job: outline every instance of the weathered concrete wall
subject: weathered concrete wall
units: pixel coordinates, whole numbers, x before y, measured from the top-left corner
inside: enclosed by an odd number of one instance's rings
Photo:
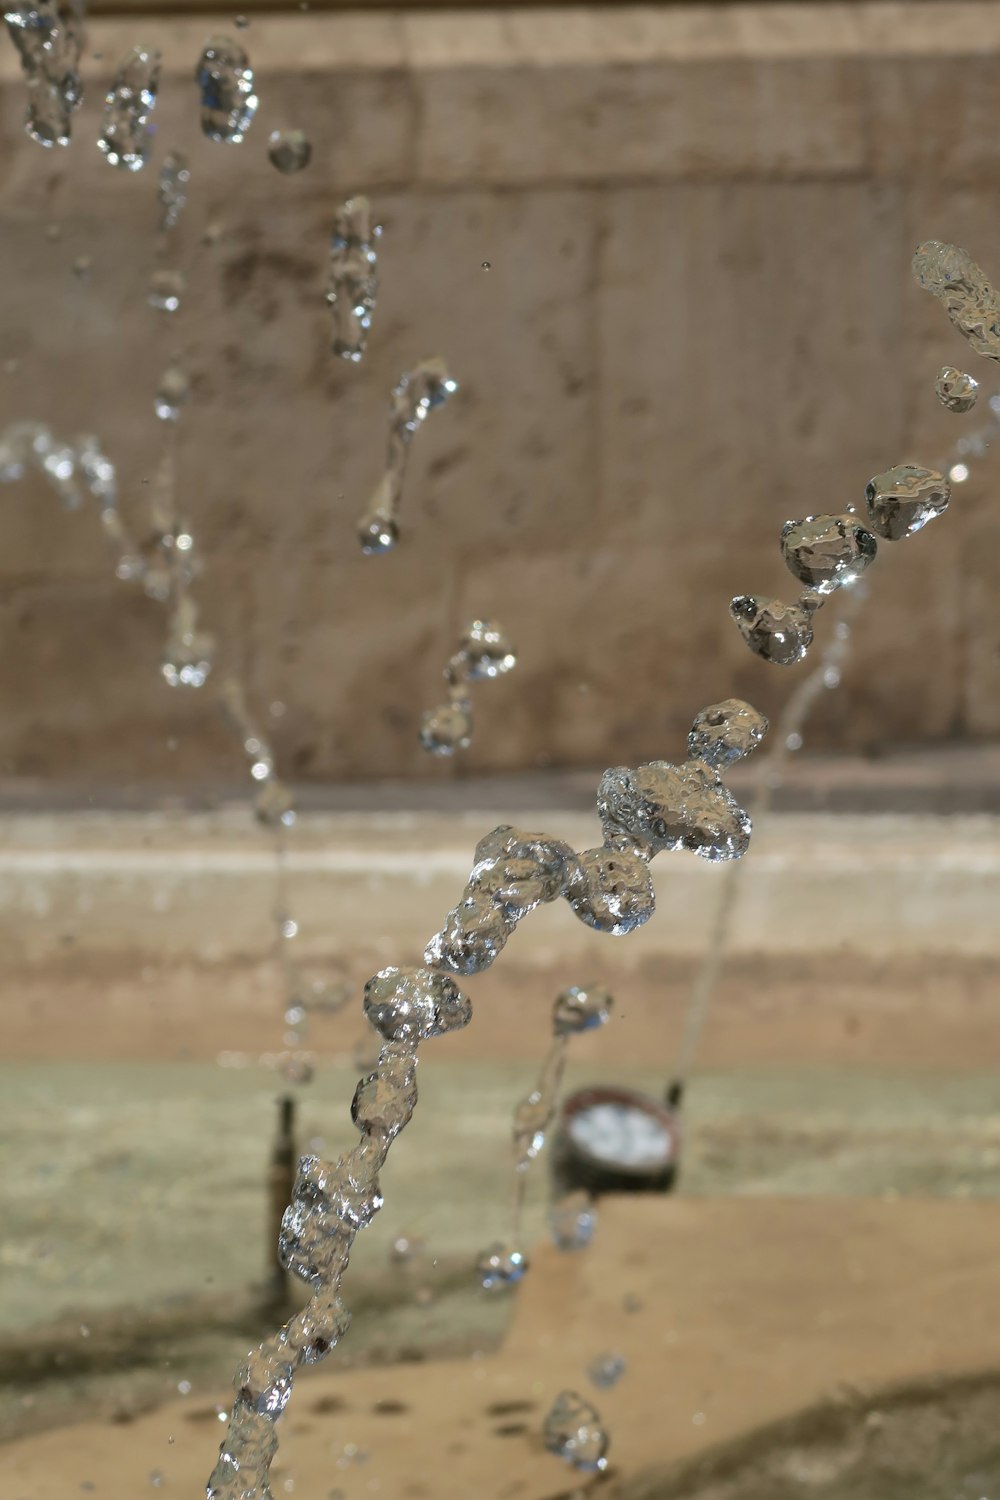
[[[86,102],[69,152],[46,154],[20,134],[23,93],[11,51],[0,68],[0,373],[3,420],[44,416],[63,432],[97,429],[120,466],[127,502],[138,515],[158,444],[150,395],[168,354],[186,351],[198,395],[184,423],[183,504],[206,550],[205,609],[262,706],[286,705],[271,727],[290,775],[309,778],[442,774],[418,749],[415,731],[463,620],[477,613],[501,617],[521,650],[517,674],[478,693],[479,735],[462,763],[469,771],[673,756],[695,708],[735,690],[772,710],[794,679],[749,657],[726,614],[731,593],[789,587],[775,542],[785,518],[856,501],[872,471],[907,458],[940,459],[962,430],[930,389],[941,362],[968,363],[940,310],[911,286],[907,260],[920,237],[956,238],[1000,276],[996,198],[1000,4],[728,5],[446,16],[300,16],[256,20],[244,35],[257,69],[262,113],[242,149],[200,143],[191,70],[209,25],[197,20],[94,23]],[[180,697],[159,682],[162,613],[112,578],[93,515],[65,515],[36,483],[0,494],[0,774],[131,779],[237,774],[231,745],[198,695]],[[941,522],[880,560],[858,659],[815,739],[852,747],[1000,732],[1000,616],[993,587],[1000,537],[989,459]],[[110,171],[94,147],[99,97],[118,55],[146,37],[165,51],[157,150],[181,144],[193,154],[191,201],[177,240],[192,283],[185,309],[168,329],[143,303],[155,242],[155,167],[133,178]],[[429,353],[444,353],[463,388],[415,442],[398,553],[378,560],[359,555],[353,525],[380,470],[387,391],[402,370]],[[331,359],[324,302],[327,234],[336,202],[359,188],[371,192],[384,223],[381,296],[367,360],[357,369]],[[266,162],[268,131],[302,126],[316,145],[312,168],[286,180]],[[213,248],[198,248],[207,222],[225,229]],[[93,261],[89,283],[72,274],[78,255]]]

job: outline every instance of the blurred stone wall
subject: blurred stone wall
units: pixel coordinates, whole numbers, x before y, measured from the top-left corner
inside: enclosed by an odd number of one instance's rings
[[[938,365],[973,360],[907,271],[919,238],[957,239],[999,277],[1000,4],[720,5],[634,10],[255,18],[243,35],[257,70],[262,110],[242,148],[200,142],[192,69],[210,24],[196,19],[94,22],[85,102],[70,150],[47,153],[22,136],[23,88],[6,42],[0,73],[0,375],[3,421],[42,417],[63,433],[97,430],[120,467],[125,507],[138,519],[159,443],[150,396],[169,355],[185,354],[197,395],[183,422],[181,502],[207,558],[199,595],[293,778],[453,775],[417,747],[419,714],[440,700],[441,671],[466,618],[496,615],[520,647],[518,672],[476,693],[478,733],[460,771],[607,763],[678,754],[694,709],[735,692],[773,711],[796,680],[747,654],[726,613],[731,593],[791,589],[776,543],[784,519],[857,502],[870,473],[899,461],[941,459],[967,424],[938,407],[931,386]],[[205,696],[170,691],[158,674],[163,612],[114,578],[92,513],[66,515],[37,481],[0,490],[0,775],[67,782],[234,778],[242,769]],[[998,453],[958,492],[949,515],[903,547],[884,548],[847,684],[821,711],[811,742],[865,749],[1000,731]],[[403,369],[436,352],[445,355],[462,390],[414,442],[398,552],[362,558],[354,526],[381,468],[388,390]],[[328,230],[338,201],[367,190],[384,222],[379,305],[366,362],[353,368],[330,357],[324,294]],[[165,60],[153,164],[135,177],[111,171],[94,147],[100,98],[116,61],[137,40],[161,46]],[[183,310],[168,325],[143,302],[156,242],[156,167],[173,144],[192,153],[191,198],[176,241],[191,284]],[[267,134],[275,127],[305,128],[316,152],[307,172],[284,179],[267,163]]]

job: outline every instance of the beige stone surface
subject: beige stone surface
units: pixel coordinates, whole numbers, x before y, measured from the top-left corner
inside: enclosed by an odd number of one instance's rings
[[[0,365],[4,418],[47,417],[61,433],[98,429],[120,466],[125,506],[138,523],[158,447],[150,395],[168,356],[184,353],[197,395],[183,425],[180,493],[205,555],[205,611],[250,687],[290,775],[307,778],[452,775],[420,752],[415,733],[461,625],[470,614],[499,615],[521,649],[519,673],[477,693],[477,735],[460,772],[675,756],[693,709],[734,690],[775,709],[793,680],[748,656],[725,612],[731,592],[787,590],[775,535],[786,517],[849,504],[883,463],[945,457],[963,428],[935,404],[930,385],[939,363],[966,358],[939,309],[910,285],[911,246],[927,234],[962,240],[990,266],[993,112],[1000,72],[1000,4],[728,5],[263,17],[246,32],[263,104],[245,147],[231,151],[199,140],[190,70],[209,23],[205,19],[96,20],[74,147],[49,155],[22,137],[23,92],[11,48],[0,53]],[[112,580],[92,515],[64,516],[36,481],[3,492],[0,774],[116,782],[241,775],[209,701],[179,699],[157,677],[162,616]],[[879,562],[856,667],[816,720],[815,741],[854,748],[998,733],[999,679],[988,458],[940,523]],[[94,148],[100,95],[113,62],[143,31],[165,52],[156,150],[180,144],[192,151],[192,197],[176,245],[191,282],[185,309],[166,329],[142,303],[155,245],[155,166],[136,176],[112,173]],[[403,507],[403,544],[390,558],[361,558],[353,526],[380,471],[387,391],[403,369],[435,351],[446,355],[462,391],[417,437]],[[384,222],[381,296],[367,359],[360,368],[333,367],[323,297],[327,235],[337,200],[370,189]],[[283,180],[265,159],[268,130],[301,125],[317,152],[309,172]],[[207,223],[223,228],[213,248],[198,245]],[[80,254],[93,263],[87,282],[71,271]]]
[[[306,1372],[280,1425],[281,1446],[273,1470],[276,1494],[294,1491],[318,1500],[336,1486],[350,1499],[376,1493],[554,1500],[574,1476],[542,1448],[539,1425],[559,1389],[587,1387],[585,1367],[609,1346],[626,1357],[628,1370],[614,1389],[595,1396],[611,1435],[612,1493],[639,1476],[851,1392],[993,1368],[1000,1297],[995,1267],[1000,1248],[1000,1208],[994,1203],[621,1199],[604,1201],[595,1243],[586,1255],[570,1257],[542,1248],[522,1288],[511,1332],[499,1353],[472,1361],[433,1361],[384,1369]],[[89,1482],[102,1500],[132,1500],[158,1468],[171,1491],[195,1493],[212,1463],[229,1392],[196,1391],[124,1426],[93,1422],[8,1444],[0,1453],[0,1475],[10,1500],[53,1500]],[[630,1295],[639,1311],[623,1309]]]

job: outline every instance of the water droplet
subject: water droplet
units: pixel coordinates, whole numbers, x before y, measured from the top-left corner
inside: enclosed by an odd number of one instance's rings
[[[947,508],[950,498],[949,484],[942,474],[918,465],[902,464],[876,476],[869,482],[865,492],[871,527],[881,537],[890,541],[902,539],[917,532]]]
[[[795,577],[824,596],[840,587],[854,583],[875,558],[877,551],[876,539],[850,516],[808,516],[801,520],[787,522],[781,531],[781,545],[786,565]]]
[[[555,1034],[559,1036],[569,1036],[598,1028],[607,1022],[614,1003],[612,994],[602,985],[589,985],[585,987],[573,986],[563,991],[557,996],[553,1010],[553,1023]]]
[[[179,270],[158,267],[151,275],[148,285],[147,299],[149,306],[159,311],[174,312],[178,310],[186,287],[186,276]]]
[[[470,707],[447,703],[425,713],[421,721],[420,742],[425,751],[440,756],[451,756],[458,750],[467,748],[471,742],[473,724]]]
[[[201,127],[204,135],[212,141],[239,145],[243,141],[257,110],[258,100],[254,92],[254,76],[245,49],[234,39],[217,35],[206,43],[196,68],[195,79],[201,94]]]
[[[543,1435],[546,1449],[560,1457],[577,1469],[587,1472],[602,1471],[607,1468],[608,1437],[596,1408],[573,1391],[563,1391],[557,1397],[544,1420]]]
[[[565,1252],[575,1252],[585,1249],[592,1241],[597,1221],[597,1211],[594,1202],[585,1191],[575,1191],[560,1199],[552,1208],[549,1218],[550,1229],[553,1241],[557,1248]]]
[[[471,1003],[450,977],[424,968],[405,969],[390,967],[378,971],[365,985],[363,1004],[364,1013],[374,1028],[388,1041],[410,1042],[427,1039],[466,1026],[472,1017]]]
[[[391,396],[386,467],[365,514],[357,525],[363,551],[369,554],[390,549],[398,538],[398,518],[408,450],[413,436],[432,411],[442,406],[459,387],[449,374],[442,358],[433,358],[424,361],[402,376]]]
[[[158,198],[161,212],[160,229],[164,232],[173,229],[187,201],[187,189],[190,179],[190,171],[186,154],[182,150],[172,149],[165,157],[160,171],[158,183]]]
[[[337,212],[331,237],[329,271],[326,300],[332,314],[333,329],[332,352],[337,356],[356,363],[363,357],[375,307],[378,287],[376,243],[382,233],[382,226],[374,221],[370,201],[360,195],[346,201]]]
[[[604,1353],[596,1358],[588,1368],[588,1375],[591,1380],[598,1388],[607,1389],[615,1385],[624,1373],[627,1367],[627,1363],[623,1355],[612,1353]]]
[[[764,715],[743,700],[729,699],[701,710],[696,717],[688,737],[688,752],[690,757],[701,761],[717,770],[721,770],[751,754],[767,734],[769,722]]]
[[[269,137],[268,157],[272,165],[284,175],[292,175],[304,169],[309,165],[312,155],[312,144],[301,130],[274,130]]]
[[[23,73],[28,90],[28,107],[25,128],[31,138],[44,147],[69,145],[72,113],[81,104],[83,91],[79,65],[85,38],[83,4],[68,0],[10,0],[4,12],[8,32],[19,54]]]
[[[513,1243],[496,1242],[481,1252],[476,1262],[476,1270],[484,1289],[491,1291],[503,1290],[517,1284],[527,1272],[529,1263],[524,1251]]]
[[[968,412],[976,404],[979,390],[978,382],[970,375],[953,367],[945,366],[940,369],[935,380],[935,392],[941,404],[951,411],[960,414]]]
[[[485,259],[482,263],[482,269],[488,272],[491,268],[491,263]]]
[[[777,665],[794,665],[804,658],[813,639],[812,623],[808,612],[799,605],[787,605],[778,600],[762,596],[737,596],[730,603],[730,613],[750,649],[764,660]]]
[[[293,794],[279,779],[267,774],[254,798],[254,812],[258,822],[267,827],[292,826],[295,820],[295,809]]]
[[[976,352],[989,358],[1000,359],[1000,300],[983,270],[963,248],[952,244],[928,240],[917,247],[912,263],[912,271],[919,285],[941,301],[952,324],[966,339]]]
[[[86,255],[80,255],[74,260],[72,268],[74,276],[81,282],[88,282],[91,278],[93,268],[91,258]]]
[[[101,133],[97,144],[111,166],[128,171],[138,171],[144,166],[148,155],[150,139],[147,120],[155,107],[160,68],[160,54],[135,45],[127,55],[116,74],[106,98]]]
[[[185,370],[177,365],[171,365],[164,372],[160,379],[154,398],[154,412],[161,421],[175,421],[179,419],[182,407],[188,402],[191,392],[190,378]],[[179,536],[176,541],[181,550],[187,550]],[[188,545],[190,547],[190,538],[186,538]]]

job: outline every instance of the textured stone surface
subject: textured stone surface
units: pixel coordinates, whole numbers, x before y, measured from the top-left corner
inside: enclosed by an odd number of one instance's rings
[[[149,26],[164,55],[156,152],[146,173],[111,173],[92,144],[112,63],[136,40],[132,22],[95,21],[75,147],[47,155],[22,137],[23,92],[11,48],[0,55],[0,389],[9,418],[46,417],[61,432],[97,428],[121,467],[125,507],[140,500],[157,455],[152,393],[170,355],[183,347],[194,390],[182,424],[181,498],[206,553],[206,622],[248,674],[255,706],[285,705],[273,726],[278,755],[299,778],[454,774],[420,752],[417,732],[442,660],[467,616],[497,613],[521,650],[518,677],[495,688],[458,770],[632,762],[668,753],[703,701],[736,693],[771,714],[790,685],[748,655],[726,616],[731,594],[783,588],[777,537],[787,518],[861,501],[866,479],[900,459],[940,464],[959,433],[932,393],[935,371],[966,353],[937,307],[909,284],[908,261],[916,242],[934,235],[968,245],[991,273],[990,126],[1000,74],[1000,4],[928,4],[698,6],[561,13],[260,18],[248,35],[262,103],[255,134],[233,151],[201,142],[191,69],[210,28],[184,18]],[[30,484],[2,491],[4,611],[38,601],[1,649],[0,772],[51,778],[240,774],[210,708],[170,693],[156,678],[163,618],[112,580],[90,516],[62,517],[47,492]],[[821,705],[811,740],[848,745],[995,734],[1000,664],[972,480],[934,531],[871,574],[879,673],[850,672],[836,702]],[[404,539],[394,557],[360,558],[352,528],[381,470],[387,393],[403,368],[440,351],[462,387],[413,448]],[[383,223],[380,308],[362,366],[331,359],[323,294],[329,229],[336,204],[350,190],[368,190]],[[191,151],[192,183],[176,241],[190,276],[186,306],[166,335],[142,301],[156,236],[155,169],[173,145]],[[269,131],[295,125],[314,142],[310,169],[286,180],[266,160]],[[224,228],[214,248],[197,249],[207,221]],[[81,254],[93,264],[85,284],[70,269]]]

